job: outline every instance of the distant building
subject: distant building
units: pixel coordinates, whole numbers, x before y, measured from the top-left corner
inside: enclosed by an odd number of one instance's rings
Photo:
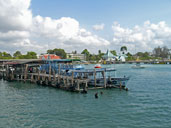
[[[120,61],[125,62],[127,57],[125,54],[122,53],[120,54],[116,57],[118,61]]]
[[[43,54],[45,55],[41,55],[40,54],[39,59],[45,60],[46,59],[61,59],[61,57],[54,54]]]
[[[82,54],[74,53],[67,53],[67,59],[75,59],[86,60],[86,55]]]
[[[103,60],[107,61],[111,61],[115,60],[116,56],[114,56],[108,49],[105,55],[104,53],[103,57],[102,55]]]

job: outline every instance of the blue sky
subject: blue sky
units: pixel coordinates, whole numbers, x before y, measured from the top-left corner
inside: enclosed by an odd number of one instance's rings
[[[45,17],[47,16],[57,19],[55,18],[66,17],[71,17],[76,19],[84,26],[90,26],[94,24],[101,23],[105,23],[106,25],[110,25],[114,22],[112,21],[117,21],[121,24],[126,27],[132,26],[136,24],[142,24],[144,21],[149,20],[153,22],[158,22],[162,20],[163,20],[169,23],[171,20],[170,16],[171,12],[171,0],[32,0],[31,7],[34,16],[35,15],[40,15]]]
[[[136,25],[142,25],[145,21],[150,20],[150,22],[157,23],[161,21],[165,21],[167,24],[171,25],[171,16],[170,18],[171,10],[171,0],[32,0],[31,4],[31,8],[33,13],[33,15],[40,15],[46,17],[50,17],[56,19],[63,17],[71,17],[79,21],[81,27],[83,27],[94,33],[103,37],[109,40],[112,40],[112,34],[113,36],[111,25],[112,27],[113,22],[116,21],[120,23],[122,27],[126,27],[127,28],[132,27]],[[92,29],[92,25],[96,24],[100,24],[102,23],[106,24],[105,25],[104,30],[99,32],[93,31]]]

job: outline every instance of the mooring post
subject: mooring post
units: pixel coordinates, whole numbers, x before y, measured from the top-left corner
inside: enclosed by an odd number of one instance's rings
[[[55,70],[53,70],[53,80],[55,83],[56,79]]]
[[[40,81],[40,70],[38,68],[38,81]]]
[[[8,80],[9,76],[9,65],[7,63],[6,68],[6,77]]]
[[[71,83],[72,87],[74,83],[74,72],[72,70],[72,74]]]
[[[49,65],[49,81],[51,81],[51,65]]]
[[[80,87],[79,80],[77,80],[77,90],[80,90]]]
[[[27,63],[25,67],[24,78],[24,82],[26,82],[27,77],[28,65]]]
[[[94,85],[96,88],[96,69],[94,69]]]
[[[14,78],[14,74],[13,69],[11,75],[11,80],[15,79]]]
[[[88,82],[86,80],[85,85],[85,87],[88,88]]]
[[[102,73],[103,74],[104,82],[104,88],[106,88],[106,75],[104,70]]]
[[[58,85],[60,82],[60,64],[58,64]]]
[[[31,74],[31,82],[33,82],[33,74]]]

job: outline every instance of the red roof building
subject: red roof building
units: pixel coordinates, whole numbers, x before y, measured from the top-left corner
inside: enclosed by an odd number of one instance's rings
[[[61,59],[61,57],[54,54],[43,54],[45,55],[41,55],[40,54],[39,59],[45,60],[43,59]]]

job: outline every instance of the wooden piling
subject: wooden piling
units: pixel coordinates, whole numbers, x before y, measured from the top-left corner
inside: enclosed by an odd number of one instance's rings
[[[55,83],[56,79],[56,75],[54,69],[53,71],[53,80]]]
[[[104,88],[106,88],[106,75],[104,70],[102,73],[103,74],[104,84]]]
[[[80,84],[78,79],[77,81],[77,89],[79,92],[80,88]]]
[[[96,69],[94,69],[94,85],[96,88]]]
[[[40,70],[38,70],[38,81],[40,81]]]
[[[49,81],[51,81],[51,65],[49,65]]]
[[[74,81],[74,72],[72,70],[72,75],[71,84],[73,87]]]

